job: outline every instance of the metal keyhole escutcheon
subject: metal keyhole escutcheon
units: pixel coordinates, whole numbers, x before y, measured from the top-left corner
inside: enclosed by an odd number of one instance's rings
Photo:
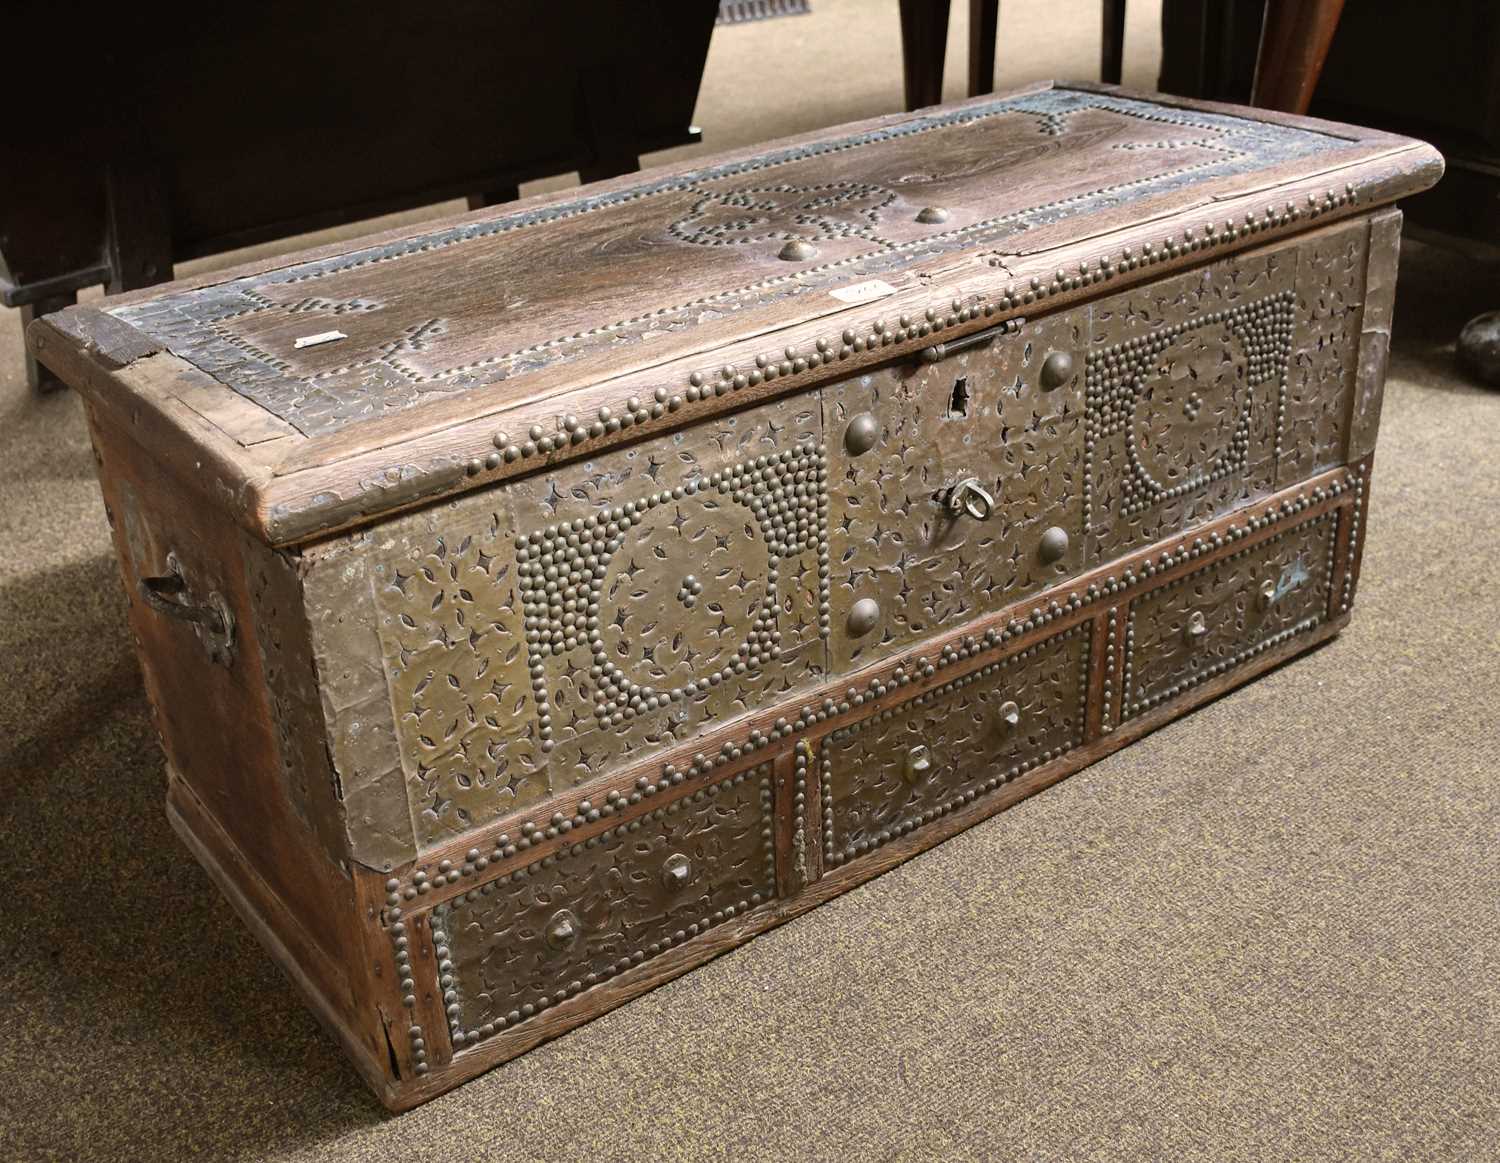
[[[903,776],[908,783],[916,783],[925,778],[932,768],[933,764],[930,749],[924,744],[918,744],[910,749],[905,758],[903,768]]]

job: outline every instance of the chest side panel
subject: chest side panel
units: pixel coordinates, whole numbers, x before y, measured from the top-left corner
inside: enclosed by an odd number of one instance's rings
[[[440,841],[688,738],[692,733],[814,683],[826,670],[820,620],[825,588],[819,562],[826,528],[825,477],[818,398],[810,395],[785,399],[447,504],[383,529],[371,563],[381,639],[409,805],[420,845]]]

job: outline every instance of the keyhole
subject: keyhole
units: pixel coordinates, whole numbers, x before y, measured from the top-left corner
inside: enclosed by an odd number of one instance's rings
[[[967,416],[969,405],[969,393],[966,376],[955,379],[950,397],[947,414],[949,418],[963,418]]]

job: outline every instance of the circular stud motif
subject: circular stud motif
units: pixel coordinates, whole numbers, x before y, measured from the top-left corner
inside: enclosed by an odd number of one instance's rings
[[[1069,544],[1069,536],[1065,530],[1057,526],[1052,526],[1045,530],[1041,536],[1039,548],[1041,560],[1047,564],[1054,563],[1062,558],[1068,550]]]
[[[929,206],[920,210],[916,216],[916,221],[922,224],[935,225],[947,222],[950,216],[949,211],[945,208],[934,206]]]
[[[880,431],[879,423],[871,413],[865,412],[853,417],[847,427],[845,434],[845,445],[849,453],[856,456],[861,455],[873,448],[879,439]]]
[[[580,929],[577,917],[569,909],[562,909],[553,914],[545,927],[545,940],[550,947],[556,950],[563,950],[571,947],[578,938]]]
[[[1073,378],[1074,372],[1074,360],[1068,352],[1052,352],[1044,359],[1040,374],[1041,387],[1047,391],[1054,390]]]
[[[670,890],[678,890],[689,884],[692,878],[692,873],[690,861],[684,854],[675,853],[668,857],[663,866],[661,876],[663,885]]]
[[[879,604],[872,598],[862,598],[855,602],[850,611],[847,621],[848,632],[855,637],[860,637],[870,632],[877,624],[881,615]]]
[[[810,261],[818,257],[819,250],[809,243],[802,240],[793,240],[786,243],[778,253],[778,258],[785,261],[802,262]]]

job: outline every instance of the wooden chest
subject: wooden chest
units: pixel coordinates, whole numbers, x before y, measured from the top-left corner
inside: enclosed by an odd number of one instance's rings
[[[33,325],[32,350],[85,396],[140,654],[169,762],[169,816],[387,1105],[409,1107],[851,887],[1339,631],[1354,599],[1388,338],[1400,219],[1390,202],[1437,180],[1442,160],[1422,143],[1325,123],[1088,87],[1044,87],[822,133],[73,309]]]

